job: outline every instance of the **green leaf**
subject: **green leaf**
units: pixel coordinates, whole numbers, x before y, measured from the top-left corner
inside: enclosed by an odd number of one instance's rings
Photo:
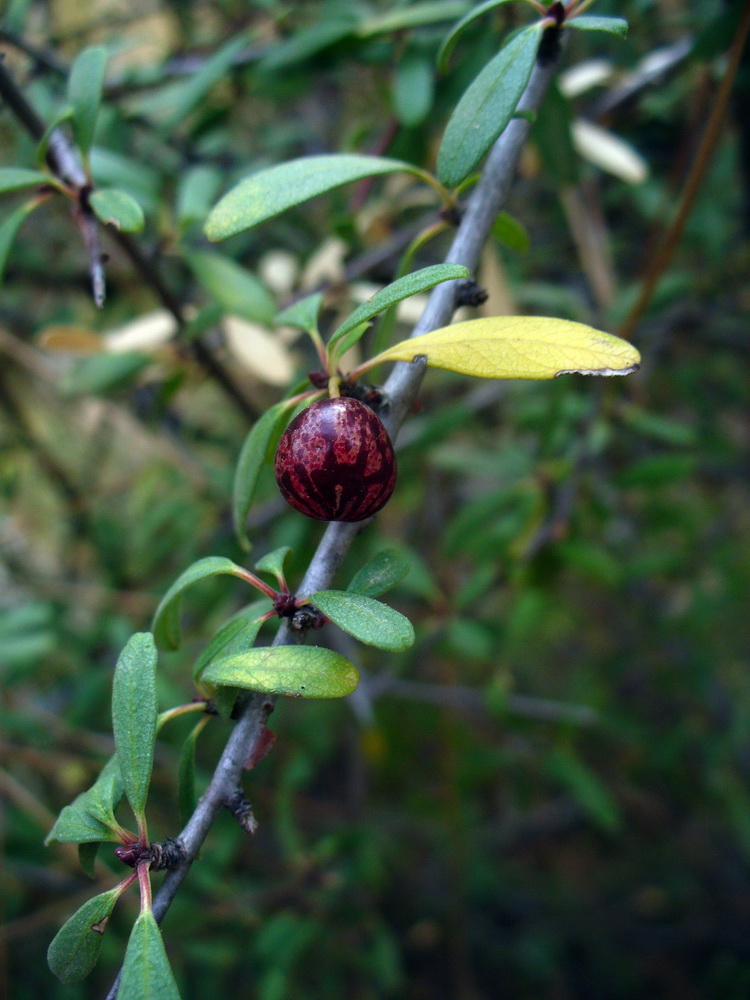
[[[432,106],[434,90],[433,68],[430,60],[419,50],[413,48],[408,50],[398,64],[395,70],[393,90],[393,105],[396,116],[407,127],[416,126],[426,118]]]
[[[343,697],[355,690],[360,677],[354,666],[341,655],[325,648],[309,646],[275,646],[252,649],[246,653],[214,661],[204,672],[203,679],[219,685],[229,685],[259,691],[299,697],[318,698]]]
[[[248,40],[247,32],[240,32],[211,56],[189,80],[174,91],[175,99],[163,121],[165,128],[172,129],[186,117],[202,100],[213,86],[227,75],[236,59],[247,45]]]
[[[292,160],[261,171],[244,179],[226,194],[213,209],[206,223],[205,232],[210,241],[219,241],[251,228],[317,196],[342,185],[368,177],[395,172],[420,173],[416,168],[406,162],[372,156],[353,154],[325,154]]]
[[[532,131],[532,138],[536,144],[545,168],[553,182],[560,186],[573,185],[578,179],[580,159],[574,145],[572,131],[572,116],[570,103],[553,80],[539,109]]]
[[[0,282],[2,282],[9,253],[19,228],[30,213],[39,203],[35,200],[21,205],[11,213],[0,226]]]
[[[208,720],[208,716],[203,716],[191,731],[182,747],[178,763],[177,786],[178,811],[181,827],[185,826],[195,810],[197,799],[195,788],[195,759],[196,743]]]
[[[416,3],[374,16],[363,22],[357,32],[360,37],[367,37],[441,22],[460,17],[467,11],[468,3],[464,0],[427,0],[427,2]]]
[[[151,775],[157,727],[156,667],[157,653],[153,635],[149,632],[135,633],[123,649],[116,666],[113,684],[112,709],[113,729],[116,751],[128,800],[138,821],[142,823]]]
[[[10,167],[1,167],[0,172],[0,193],[15,191],[52,183],[53,179],[49,174],[24,168]]]
[[[271,325],[277,312],[277,305],[273,297],[260,280],[249,271],[230,258],[215,252],[196,252],[188,255],[187,260],[200,283],[207,292],[212,295],[227,313],[239,316],[251,321]]]
[[[628,22],[624,19],[613,17],[604,17],[583,15],[579,17],[574,17],[565,22],[565,27],[571,27],[579,30],[594,31],[603,31],[623,37],[627,37],[628,27]]]
[[[117,757],[113,756],[105,765],[95,783],[91,788],[77,796],[74,802],[64,808],[45,840],[45,845],[54,840],[61,842],[83,843],[119,840],[118,825],[114,814],[124,794],[124,782]]]
[[[205,557],[189,567],[177,578],[162,599],[154,615],[152,628],[157,645],[161,648],[178,648],[180,640],[180,609],[182,594],[188,588],[209,577],[219,575],[230,575],[246,579],[246,570],[225,557]]]
[[[128,351],[126,352],[105,352],[77,360],[71,369],[65,374],[62,384],[62,391],[69,396],[106,394],[129,384],[151,363],[152,359],[147,354]]]
[[[411,361],[420,356],[426,357],[428,365],[482,378],[545,379],[572,373],[607,376],[629,374],[639,367],[640,355],[632,345],[617,337],[576,322],[544,317],[489,317],[458,323],[396,344],[369,362],[372,367],[385,361]]]
[[[578,803],[594,822],[606,832],[615,833],[622,827],[622,817],[618,804],[605,784],[582,760],[567,749],[553,749],[547,761],[547,767],[550,774],[567,787]]]
[[[94,879],[96,875],[95,865],[100,845],[100,842],[87,842],[78,844],[78,853],[79,863],[83,871],[89,878]]]
[[[253,646],[258,632],[263,624],[258,618],[262,610],[267,610],[270,602],[266,599],[254,603],[240,615],[230,620],[218,631],[204,651],[198,658],[194,666],[193,676],[197,680],[202,679],[202,674],[206,667],[214,660],[245,651]]]
[[[410,647],[415,639],[413,627],[407,618],[388,606],[365,595],[349,592],[328,590],[316,592],[309,596],[309,600],[339,627],[364,643],[392,651],[401,651]]]
[[[291,550],[290,546],[282,546],[268,553],[255,563],[255,570],[272,574],[281,586],[284,579],[284,564],[286,557]]]
[[[292,404],[287,400],[283,400],[268,409],[259,419],[247,435],[239,457],[234,478],[232,507],[235,532],[242,547],[247,550],[251,548],[246,529],[247,516],[253,502],[261,470],[265,461],[270,442],[291,408]]]
[[[510,0],[484,0],[486,1],[475,6],[456,23],[443,40],[437,59],[438,68],[442,72],[446,71],[451,53],[459,36],[469,24],[486,13]]]
[[[273,325],[294,327],[312,334],[318,331],[318,319],[323,299],[323,293],[315,293],[297,301],[276,315]]]
[[[411,296],[427,290],[444,281],[469,277],[469,270],[462,265],[448,264],[439,264],[424,268],[398,279],[378,292],[369,300],[361,304],[332,334],[327,345],[329,351],[351,331],[391,306]]]
[[[326,16],[317,23],[299,31],[273,48],[261,63],[261,70],[272,72],[299,64],[323,51],[332,45],[352,35],[356,28],[359,17],[357,12],[350,10],[342,16]]]
[[[146,910],[139,915],[133,927],[126,950],[118,996],[119,1000],[180,1000],[177,986],[167,958],[160,932],[151,910]]]
[[[104,931],[103,921],[108,919],[121,893],[120,886],[89,899],[66,921],[49,946],[46,959],[53,974],[64,983],[71,984],[79,982],[88,976],[97,962]]]
[[[542,31],[541,23],[535,23],[522,30],[489,62],[463,95],[449,121],[438,154],[437,167],[439,179],[449,187],[456,187],[474,170],[510,121],[531,75]]]
[[[98,188],[90,195],[90,203],[95,213],[102,223],[113,225],[117,230],[125,232],[138,232],[142,230],[145,222],[143,210],[136,200],[125,191],[115,188]]]
[[[221,183],[221,175],[216,167],[204,165],[197,165],[184,172],[179,178],[177,191],[175,212],[180,225],[185,227],[198,221],[204,221],[217,194]]]
[[[116,842],[120,839],[117,833],[110,829],[92,816],[82,801],[85,792],[69,805],[64,807],[45,840],[45,845],[54,840],[63,843]]]
[[[509,248],[518,252],[526,252],[531,244],[527,231],[516,218],[505,212],[500,212],[492,226],[493,236]]]
[[[81,52],[73,64],[68,81],[67,96],[73,108],[73,128],[76,141],[83,155],[87,157],[92,145],[101,99],[108,53],[104,47],[90,47]]]
[[[358,570],[347,587],[347,592],[361,594],[372,598],[376,597],[390,589],[408,574],[411,567],[408,561],[396,550],[386,550],[377,554]]]

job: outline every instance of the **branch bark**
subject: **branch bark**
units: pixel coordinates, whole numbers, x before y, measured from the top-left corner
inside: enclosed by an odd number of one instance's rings
[[[248,699],[231,734],[207,789],[179,838],[186,851],[185,859],[178,867],[169,872],[154,899],[153,911],[156,919],[161,922],[209,831],[216,815],[234,795],[246,762],[253,758],[275,699],[267,695],[254,692]],[[480,180],[467,203],[459,226],[445,262],[463,264],[473,273],[477,268],[482,250],[495,219],[506,199],[512,183],[521,150],[530,130],[529,117],[516,117],[511,121],[490,152]],[[329,587],[355,536],[370,522],[352,523],[330,523],[299,587],[299,593],[309,593]],[[397,363],[385,386],[389,408],[383,419],[393,439],[419,390],[425,370],[424,363]],[[412,335],[417,336],[448,324],[455,310],[455,281],[436,286]],[[556,67],[556,63],[537,64],[517,109],[531,116],[539,107]],[[274,640],[274,646],[298,641],[283,622]],[[113,1000],[117,995],[119,975],[106,999]]]
[[[128,234],[108,227],[108,231],[161,302],[174,316],[180,330],[186,326],[184,310],[178,298],[164,282],[157,266],[143,251],[139,243]],[[90,184],[77,152],[60,129],[54,129],[50,135],[47,151],[47,163],[54,174],[76,192],[88,191]],[[4,66],[0,56],[0,94],[18,121],[38,143],[46,134],[47,126],[26,98]],[[206,372],[215,380],[249,420],[254,421],[258,415],[257,410],[244,395],[204,341],[198,338],[190,345],[193,355]],[[98,224],[94,216],[79,204],[77,208],[78,218],[90,256],[95,301],[100,307],[104,300],[104,276],[96,238]]]

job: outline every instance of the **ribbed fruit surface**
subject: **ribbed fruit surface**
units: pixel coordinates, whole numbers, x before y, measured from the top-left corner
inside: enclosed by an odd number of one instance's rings
[[[321,400],[308,407],[292,421],[280,439],[275,460],[275,474],[280,491],[289,504],[308,517],[319,520],[356,522],[367,518],[382,508],[391,496],[396,483],[397,469],[394,451],[385,427],[371,408],[353,398],[342,397]]]

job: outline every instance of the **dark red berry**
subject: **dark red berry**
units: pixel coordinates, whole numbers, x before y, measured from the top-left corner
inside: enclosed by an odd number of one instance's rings
[[[322,400],[311,405],[293,420],[280,439],[275,460],[275,475],[281,493],[294,509],[316,520],[354,522],[368,518],[383,507],[393,492],[397,476],[396,459],[387,431],[372,409],[356,399],[341,397]]]

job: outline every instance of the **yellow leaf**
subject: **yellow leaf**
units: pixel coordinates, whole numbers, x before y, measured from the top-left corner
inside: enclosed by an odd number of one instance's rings
[[[548,379],[564,374],[576,373],[605,376],[629,374],[639,368],[640,354],[631,344],[617,337],[576,322],[544,317],[490,317],[462,322],[398,343],[367,363],[368,368],[386,361],[411,361],[420,356],[426,357],[428,365],[477,377],[511,379]]]

